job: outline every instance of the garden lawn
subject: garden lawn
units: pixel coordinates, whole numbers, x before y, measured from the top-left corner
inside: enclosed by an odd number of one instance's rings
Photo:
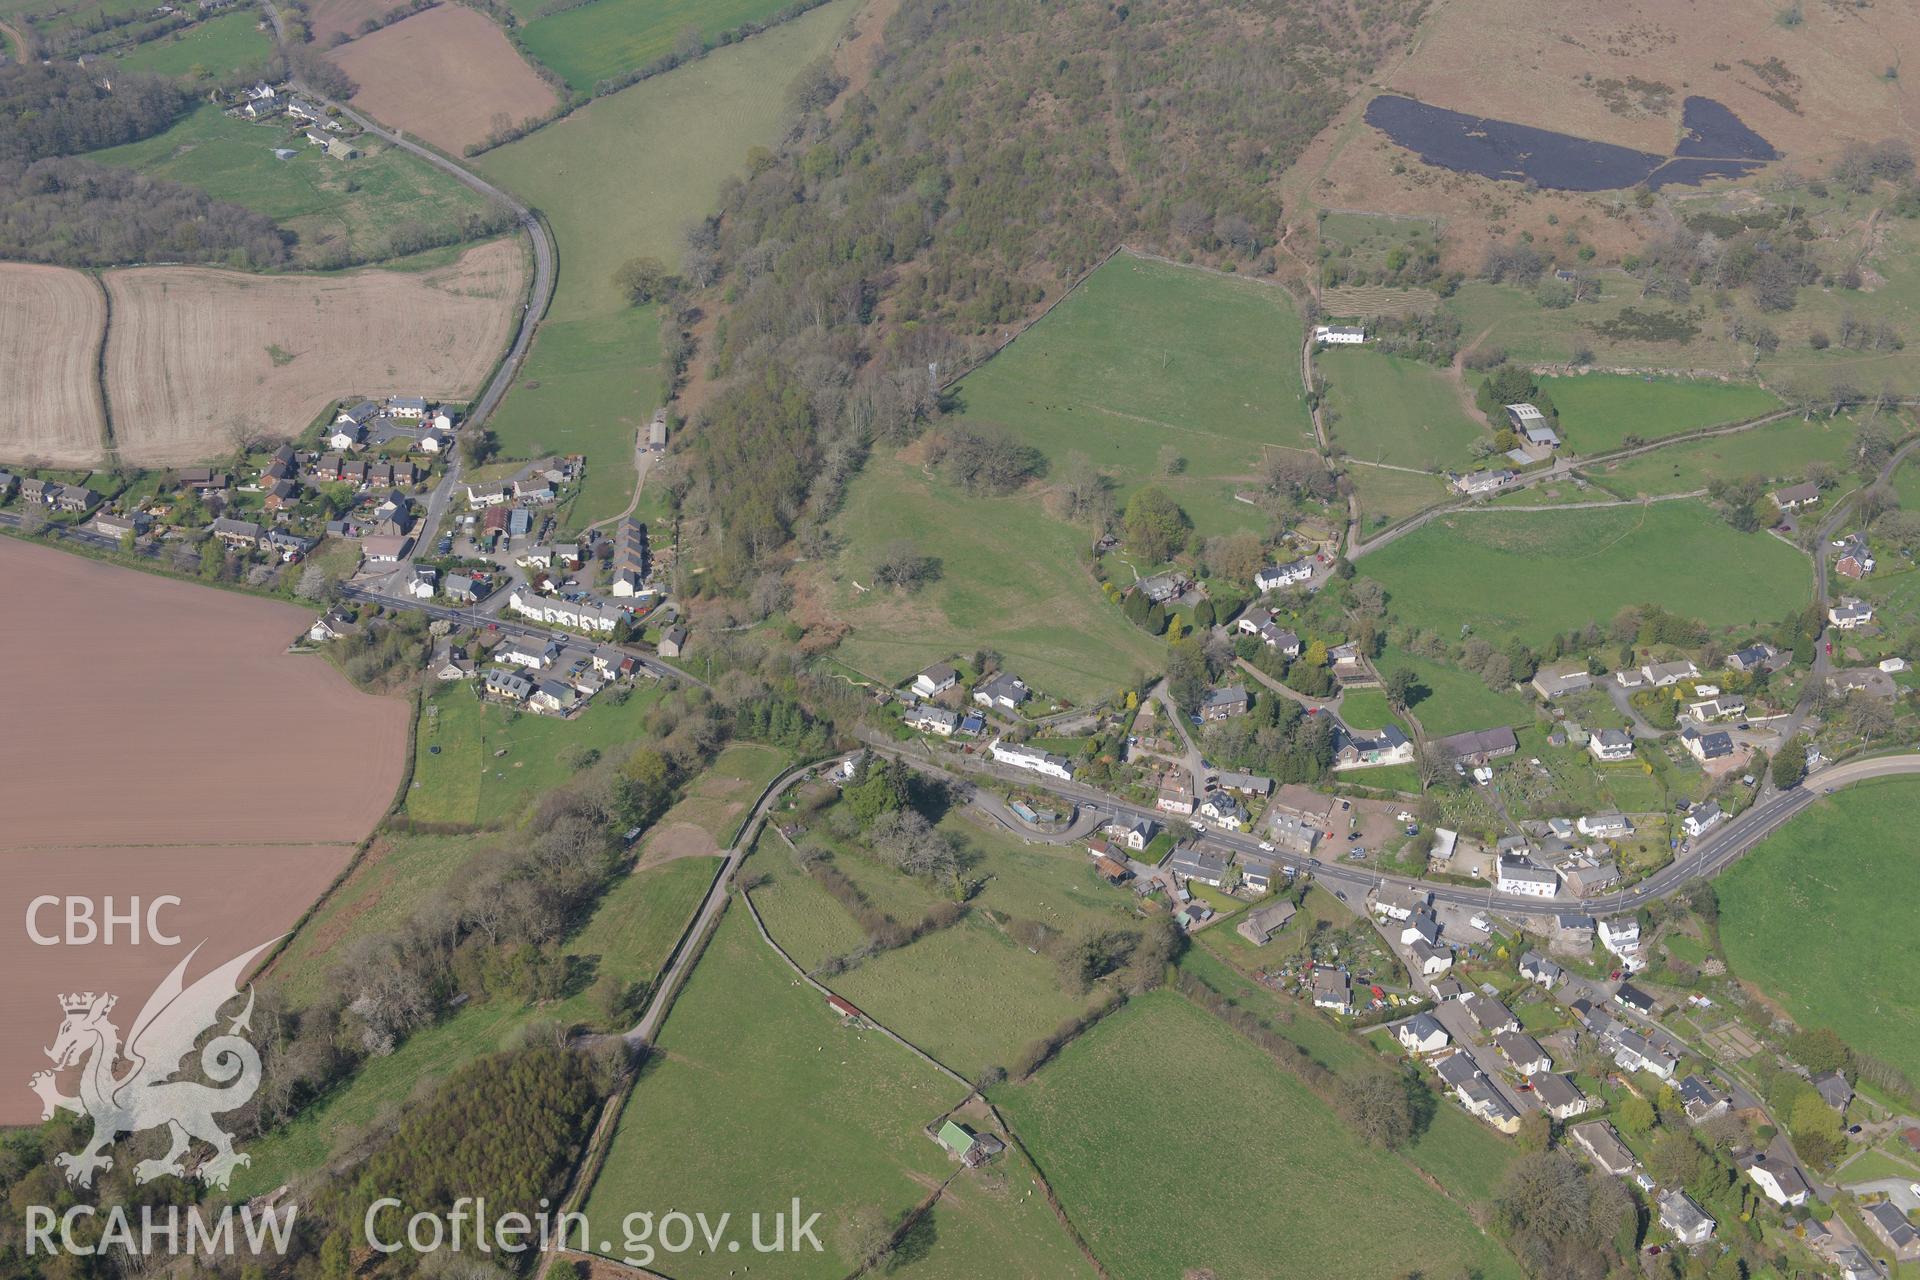
[[[1083,529],[1054,519],[1026,492],[1000,498],[975,498],[898,460],[876,455],[851,485],[835,528],[844,542],[829,589],[834,613],[853,628],[835,653],[842,662],[890,686],[933,662],[985,646],[1001,652],[1007,666],[1035,687],[1083,703],[1110,694],[1121,684],[1164,665],[1165,643],[1138,629],[1102,595],[1086,563],[1089,534]],[[911,596],[872,587],[874,560],[889,543],[904,536],[941,562],[940,578]]]
[[[736,1215],[785,1209],[796,1195],[808,1212],[820,1212],[823,1253],[788,1253],[755,1268],[755,1274],[838,1280],[854,1267],[832,1226],[862,1207],[875,1206],[890,1218],[911,1206],[957,1166],[920,1131],[967,1091],[876,1032],[846,1027],[816,991],[801,984],[759,935],[744,908],[735,907],[722,921],[658,1037],[659,1052],[635,1088],[584,1210],[604,1238],[629,1212],[672,1209]],[[693,1280],[724,1276],[740,1265],[735,1257],[689,1253],[661,1260],[675,1277]]]
[[[1533,722],[1532,703],[1517,692],[1490,690],[1480,676],[1441,662],[1419,657],[1390,646],[1375,663],[1384,675],[1402,668],[1411,669],[1427,692],[1417,696],[1408,709],[1429,736],[1439,736],[1500,725],[1520,726]],[[1355,775],[1355,785],[1367,785],[1361,776]],[[1378,774],[1380,770],[1364,770],[1360,774]]]
[[[1804,421],[1796,417],[1734,433],[1678,444],[1616,463],[1584,468],[1583,473],[1603,487],[1625,498],[1696,491],[1716,480],[1736,481],[1756,474],[1779,484],[1798,482],[1811,462],[1824,462],[1844,471],[1853,443],[1853,422],[1846,418]],[[1831,502],[1840,491],[1836,490],[1824,499]],[[1591,501],[1591,491],[1580,496]]]
[[[1037,324],[957,386],[955,395],[969,421],[1001,425],[1044,454],[1057,469],[1072,452],[1083,453],[1114,479],[1122,506],[1132,490],[1150,481],[1163,487],[1181,504],[1202,534],[1267,526],[1260,509],[1234,500],[1234,491],[1256,488],[1265,446],[1312,447],[1312,434],[1294,357],[1303,326],[1293,297],[1278,287],[1121,255],[1100,268]],[[1179,474],[1164,474],[1158,454],[1171,444],[1185,461]]]
[[[1324,385],[1327,406],[1335,416],[1330,431],[1335,444],[1357,460],[1436,471],[1468,464],[1470,445],[1490,435],[1485,423],[1467,417],[1448,372],[1424,363],[1360,348],[1322,350],[1316,354],[1318,376]]]
[[[685,229],[716,206],[721,182],[743,169],[749,150],[776,142],[787,113],[784,90],[801,67],[829,50],[853,11],[855,0],[836,0],[791,22],[599,100],[548,127],[478,158],[480,171],[538,208],[553,230],[559,258],[555,295],[525,367],[490,423],[508,457],[531,457],[553,448],[585,453],[589,466],[582,490],[562,518],[573,531],[623,512],[634,495],[634,450],[639,429],[660,405],[665,392],[654,307],[631,307],[612,282],[621,263],[644,255],[677,265]],[[573,19],[599,7],[597,3],[546,21]]]
[[[274,54],[273,42],[257,9],[247,8],[220,15],[113,56],[111,60],[122,71],[181,77],[212,83],[231,81],[238,72],[264,66]]]
[[[1382,729],[1391,723],[1399,723],[1391,711],[1384,691],[1377,688],[1352,689],[1342,695],[1338,708],[1339,718],[1351,728],[1375,730]]]
[[[1780,399],[1758,384],[1595,373],[1541,379],[1540,384],[1558,410],[1561,434],[1569,450],[1588,455],[1619,449],[1630,434],[1649,441],[1698,429],[1737,422],[1780,409]]]
[[[625,703],[617,706],[603,693],[573,721],[522,713],[481,701],[471,683],[457,682],[441,685],[425,702],[418,724],[415,769],[406,800],[407,815],[420,822],[494,826],[514,818],[533,797],[565,781],[574,771],[562,758],[580,749],[615,754],[646,736],[645,715],[660,693],[644,684],[634,686]]]
[[[573,90],[590,94],[597,83],[649,65],[676,47],[684,31],[695,28],[707,41],[749,22],[763,22],[786,6],[791,0],[594,0],[524,24],[521,37],[535,57],[561,75]]]
[[[386,258],[390,234],[403,223],[417,222],[440,226],[485,208],[485,199],[417,157],[379,142],[364,144],[360,158],[344,161],[328,158],[282,121],[257,124],[224,116],[218,105],[207,103],[186,114],[166,131],[140,141],[89,153],[86,159],[136,169],[152,177],[175,181],[268,216],[298,237],[293,256],[298,265],[328,264],[336,253],[358,258]],[[273,154],[277,146],[297,153],[284,161]]]
[[[1400,1273],[1414,1265],[1434,1275],[1471,1270],[1490,1279],[1520,1275],[1510,1256],[1477,1229],[1465,1210],[1428,1185],[1408,1161],[1362,1144],[1317,1097],[1215,1018],[1174,994],[1160,993],[1138,999],[1071,1045],[1031,1083],[995,1091],[995,1099],[1041,1167],[1092,1249],[1117,1276],[1175,1276],[1194,1266],[1210,1268],[1221,1280],[1368,1277]],[[1192,1140],[1196,1080],[1208,1096],[1230,1099],[1238,1117],[1230,1138]],[[1114,1088],[1124,1088],[1124,1106],[1116,1103]],[[1170,1143],[1184,1155],[1170,1160]]]
[[[1677,501],[1640,506],[1531,513],[1516,512],[1456,513],[1431,522],[1361,561],[1360,570],[1387,588],[1392,612],[1402,623],[1434,631],[1452,642],[1462,619],[1473,619],[1475,632],[1497,643],[1513,635],[1538,646],[1554,633],[1593,621],[1607,623],[1621,607],[1649,602],[1722,631],[1775,620],[1807,599],[1810,568],[1800,552],[1765,533],[1739,534],[1702,502]]]
[[[1892,1064],[1911,1078],[1920,1078],[1920,994],[1912,979],[1913,940],[1911,904],[1920,892],[1920,829],[1912,819],[1920,800],[1920,780],[1886,779],[1861,783],[1815,803],[1718,879],[1721,937],[1735,974],[1781,1000],[1796,1021],[1807,1027],[1830,1027],[1855,1050]]]

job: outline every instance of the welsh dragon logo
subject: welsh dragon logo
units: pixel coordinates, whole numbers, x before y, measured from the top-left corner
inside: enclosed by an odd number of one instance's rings
[[[96,1171],[114,1166],[108,1151],[119,1135],[165,1127],[170,1131],[172,1147],[163,1158],[140,1161],[134,1172],[139,1184],[166,1175],[186,1177],[185,1157],[196,1139],[215,1149],[194,1173],[207,1185],[225,1189],[235,1169],[251,1162],[213,1118],[247,1104],[263,1078],[258,1052],[240,1033],[249,1030],[254,1001],[250,985],[245,1008],[200,1050],[201,1072],[220,1087],[174,1078],[204,1033],[219,1024],[222,1007],[237,997],[240,977],[271,941],[231,961],[187,986],[183,978],[199,947],[188,954],[149,997],[124,1041],[110,1017],[118,997],[90,992],[59,997],[64,1017],[54,1044],[45,1051],[55,1068],[35,1074],[29,1084],[44,1102],[43,1120],[63,1109],[92,1118],[95,1130],[83,1151],[55,1156],[55,1163],[75,1186],[90,1187]],[[81,1066],[77,1097],[62,1094],[54,1073]]]

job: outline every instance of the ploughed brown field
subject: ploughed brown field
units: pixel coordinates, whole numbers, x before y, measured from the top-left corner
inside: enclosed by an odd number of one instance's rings
[[[105,274],[114,312],[105,365],[120,455],[129,464],[156,467],[187,463],[232,451],[238,433],[285,438],[300,434],[330,401],[351,395],[417,395],[464,400],[473,395],[505,346],[521,300],[526,257],[519,242],[507,237],[471,248],[447,265],[423,271],[367,269],[335,275],[259,276],[201,266],[120,269]]]
[[[104,421],[96,367],[106,316],[106,301],[97,284],[82,273],[53,266],[0,263],[0,385],[7,387],[0,399],[0,461],[35,461],[54,466],[88,465],[98,460],[102,449]]]
[[[338,33],[350,37],[357,34],[362,22],[381,17],[397,5],[400,0],[311,0],[307,7],[308,24],[314,41],[325,47],[325,42]]]
[[[0,666],[10,672],[0,763],[6,811],[0,826],[0,1021],[0,1125],[36,1122],[41,1104],[27,1086],[60,1025],[60,993],[109,990],[120,997],[115,1019],[123,1034],[156,984],[194,946],[203,944],[190,979],[286,931],[335,877],[388,806],[404,770],[408,708],[401,699],[362,694],[322,658],[284,652],[312,619],[308,610],[102,564],[10,538],[0,540]],[[159,918],[180,945],[106,945],[37,944],[26,927],[29,904],[42,896],[87,898],[98,921],[110,896],[117,913],[163,894],[182,899]],[[42,934],[65,935],[63,905],[37,915]]]
[[[330,57],[360,86],[351,103],[392,127],[411,133],[457,156],[468,144],[482,142],[498,127],[542,116],[558,102],[558,93],[531,69],[498,26],[476,10],[460,4],[443,4],[415,14],[339,48]]]

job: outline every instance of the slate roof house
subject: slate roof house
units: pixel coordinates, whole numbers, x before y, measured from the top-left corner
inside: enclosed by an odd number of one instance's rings
[[[1518,747],[1517,738],[1512,728],[1505,726],[1461,733],[1438,739],[1434,744],[1446,757],[1465,763],[1481,765],[1516,752]]]
[[[1246,912],[1236,927],[1240,935],[1256,946],[1265,945],[1275,933],[1282,929],[1297,912],[1291,900],[1283,900]]]

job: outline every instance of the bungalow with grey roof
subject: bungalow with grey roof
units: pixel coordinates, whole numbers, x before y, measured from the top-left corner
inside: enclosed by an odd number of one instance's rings
[[[1264,946],[1274,934],[1286,926],[1296,913],[1296,908],[1290,900],[1284,899],[1246,912],[1236,927],[1238,933],[1256,946]]]
[[[1482,994],[1474,993],[1467,996],[1464,1001],[1467,1010],[1482,1034],[1491,1036],[1504,1032],[1518,1031],[1520,1027],[1518,1020],[1511,1010],[1499,1000]]]
[[[1437,739],[1433,745],[1446,757],[1464,763],[1483,765],[1495,759],[1513,754],[1518,748],[1517,738],[1512,728],[1506,725],[1487,729],[1460,733]]]
[[[1634,1170],[1637,1162],[1611,1125],[1602,1119],[1572,1126],[1568,1131],[1568,1136],[1581,1147],[1602,1171],[1616,1177],[1623,1177]]]
[[[1233,872],[1227,856],[1203,852],[1196,844],[1188,843],[1175,849],[1167,864],[1167,869],[1184,880],[1194,880],[1218,889],[1229,882]]]
[[[1552,667],[1541,667],[1535,674],[1530,684],[1538,696],[1549,701],[1562,696],[1587,689],[1592,683],[1592,677],[1583,663],[1565,663]]]
[[[1771,496],[1776,506],[1783,512],[1789,512],[1820,501],[1820,491],[1818,485],[1813,482],[1802,482],[1775,490]]]
[[[1726,661],[1729,669],[1741,672],[1750,672],[1763,668],[1779,651],[1769,644],[1757,643],[1738,650],[1729,656]]]
[[[1870,1228],[1894,1253],[1897,1259],[1903,1262],[1920,1259],[1920,1232],[1897,1206],[1885,1199],[1870,1205],[1862,1206],[1862,1213]]]
[[[517,702],[525,701],[534,690],[534,682],[524,674],[507,667],[488,668],[484,681],[484,687],[487,694]]]
[[[1654,687],[1669,687],[1683,679],[1690,679],[1699,675],[1698,669],[1692,661],[1683,659],[1666,662],[1644,664],[1640,671],[1646,683]]]
[[[1731,1105],[1729,1095],[1715,1088],[1711,1082],[1696,1074],[1690,1074],[1682,1079],[1676,1090],[1686,1115],[1691,1123],[1698,1124],[1727,1113]]]
[[[1395,724],[1389,724],[1379,731],[1357,733],[1336,721],[1334,767],[1336,771],[1409,763],[1413,759],[1414,749],[1411,739]]]
[[[1219,771],[1215,776],[1215,785],[1245,794],[1266,795],[1272,791],[1275,784],[1273,779],[1255,774],[1231,771]]]

